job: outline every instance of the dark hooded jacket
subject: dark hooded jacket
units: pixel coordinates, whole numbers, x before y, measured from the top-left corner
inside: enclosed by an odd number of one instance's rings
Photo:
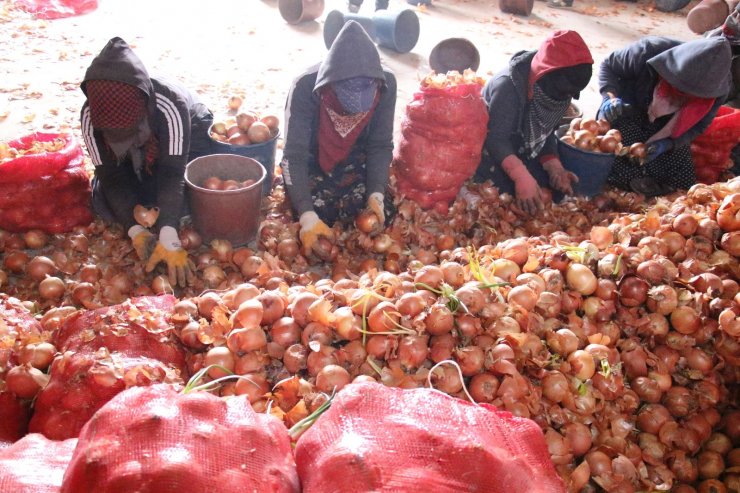
[[[86,93],[86,82],[90,80],[114,80],[135,86],[147,95],[148,120],[152,132],[158,140],[158,156],[155,162],[153,175],[142,174],[144,180],[156,180],[157,206],[161,209],[157,225],[178,227],[184,204],[184,170],[188,160],[195,128],[199,130],[197,135],[207,139],[207,125],[212,119],[212,114],[196,97],[180,84],[160,77],[150,77],[142,62],[125,41],[117,37],[111,39],[87,69],[80,89]],[[126,228],[134,224],[132,212],[137,200],[132,188],[142,186],[134,179],[126,183],[121,183],[123,175],[120,166],[132,166],[125,162],[119,165],[116,157],[106,144],[100,131],[92,127],[89,105],[86,100],[81,111],[81,130],[89,155],[95,167],[95,174],[104,190],[109,205],[116,217]]]
[[[366,192],[368,196],[375,192],[384,192],[387,184],[393,148],[393,128],[396,97],[396,78],[390,71],[382,67],[376,47],[358,22],[347,23],[335,39],[324,61],[310,68],[294,80],[287,99],[285,116],[286,128],[283,156],[281,164],[288,194],[294,209],[298,215],[313,209],[313,201],[309,184],[309,174],[322,173],[318,164],[320,89],[330,83],[359,76],[371,77],[381,80],[379,101],[369,122],[360,134],[347,160],[353,162],[364,157],[367,171]]]
[[[729,43],[724,38],[710,38],[688,42],[684,42],[663,37],[645,37],[630,45],[609,55],[601,64],[599,75],[599,86],[601,94],[606,98],[608,92],[616,95],[626,103],[633,105],[636,111],[646,113],[653,97],[653,93],[660,76],[678,90],[696,97],[717,99],[710,111],[699,122],[676,139],[673,146],[677,148],[688,144],[704,131],[711,122],[730,90],[730,78],[729,69],[731,54]]]

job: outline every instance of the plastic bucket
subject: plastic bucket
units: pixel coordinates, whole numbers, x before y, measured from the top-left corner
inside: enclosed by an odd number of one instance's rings
[[[324,22],[323,36],[326,48],[330,48],[334,40],[347,21],[353,20],[359,23],[367,33],[372,40],[376,41],[375,26],[372,18],[356,14],[344,13],[337,10],[332,10],[327,16]]]
[[[518,15],[529,16],[533,10],[534,0],[499,0],[499,7],[502,12],[515,14]]]
[[[576,174],[580,180],[573,186],[575,194],[591,197],[601,193],[613,165],[615,158],[614,153],[597,153],[582,150],[565,143],[558,138],[558,153],[564,168]],[[561,126],[557,132],[557,137],[563,136],[569,127]]]
[[[673,12],[679,10],[683,8],[690,3],[690,0],[656,0],[655,3],[657,9],[663,12]]]
[[[261,189],[266,176],[265,168],[256,160],[245,156],[230,154],[215,154],[196,158],[188,164],[185,171],[185,181],[189,191],[190,208],[193,225],[206,242],[216,239],[224,239],[229,241],[235,246],[247,244],[255,238],[260,220]],[[257,182],[248,187],[236,190],[223,191],[206,189],[200,186],[209,176],[217,176],[222,179],[232,179],[241,181],[253,178]]]
[[[233,154],[253,158],[263,165],[266,172],[266,176],[263,185],[262,195],[266,196],[271,193],[273,176],[274,172],[277,141],[280,136],[279,133],[269,140],[263,143],[244,146],[230,144],[226,142],[220,142],[212,139],[215,154]],[[213,129],[209,128],[209,136]]]
[[[314,20],[323,14],[324,7],[324,0],[279,0],[278,5],[280,13],[284,20],[290,24],[297,24],[306,21]]]
[[[416,44],[418,40],[420,32],[420,25],[418,17],[414,11],[410,9],[406,9],[399,11],[380,10],[375,12],[373,18],[378,45],[395,50],[400,53],[406,53],[412,50]]]
[[[480,57],[479,52],[475,45],[470,41],[464,38],[449,38],[439,42],[432,50],[429,56],[429,63],[431,68],[438,73],[444,73],[455,70],[461,73],[466,69],[478,70],[480,62]]]

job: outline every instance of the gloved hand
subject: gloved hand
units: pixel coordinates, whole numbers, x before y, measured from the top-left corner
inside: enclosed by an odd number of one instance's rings
[[[146,272],[150,272],[162,261],[166,262],[168,270],[168,280],[173,287],[177,285],[184,286],[192,282],[194,275],[194,266],[187,253],[182,247],[176,229],[170,226],[165,226],[160,229],[159,240],[153,252],[146,265]]]
[[[605,98],[601,105],[599,112],[601,116],[611,123],[613,122],[621,116],[622,116],[624,109],[624,104],[620,98],[616,97],[612,98]]]
[[[557,190],[563,193],[571,195],[573,194],[572,184],[579,181],[577,175],[564,169],[560,160],[558,159],[551,159],[542,164],[550,179],[550,185]]]
[[[516,202],[519,207],[530,215],[535,215],[539,210],[543,209],[543,204],[540,192],[540,187],[519,158],[513,155],[509,155],[502,162],[502,167],[509,177],[514,181],[515,187]]]
[[[651,162],[657,158],[661,155],[673,149],[674,143],[671,138],[665,138],[653,142],[648,145],[645,163]]]
[[[134,248],[138,257],[141,261],[146,261],[151,254],[156,242],[154,235],[148,230],[142,226],[137,224],[128,229],[128,235],[131,239]]]
[[[369,209],[378,217],[380,225],[382,225],[385,223],[384,202],[384,197],[383,193],[378,192],[374,192],[369,196],[367,204]]]
[[[333,232],[324,222],[320,220],[317,214],[313,211],[305,211],[300,217],[299,222],[301,226],[299,234],[300,239],[303,246],[304,254],[308,255],[311,251],[315,242],[320,236],[324,236],[333,241]]]

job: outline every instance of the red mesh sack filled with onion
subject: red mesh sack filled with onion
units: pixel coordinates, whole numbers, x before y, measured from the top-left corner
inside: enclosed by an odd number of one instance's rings
[[[536,423],[528,419],[517,417],[488,405],[475,405],[429,389],[402,390],[373,383],[359,383],[346,386],[337,394],[330,409],[297,440],[296,461],[304,493],[353,492],[456,493],[463,491],[477,491],[489,493],[550,493],[565,492],[565,487],[554,469],[542,432]]]
[[[59,493],[64,473],[77,443],[75,438],[62,441],[53,441],[39,434],[29,434],[10,447],[0,451],[0,491],[10,493]]]
[[[61,493],[108,493],[126,491],[153,493],[176,491],[192,493],[241,493],[245,492],[298,493],[300,488],[287,430],[280,421],[269,415],[255,413],[246,397],[239,396],[223,399],[205,392],[180,393],[171,385],[157,385],[149,387],[132,388],[118,395],[96,413],[81,432],[79,442],[64,478]]]

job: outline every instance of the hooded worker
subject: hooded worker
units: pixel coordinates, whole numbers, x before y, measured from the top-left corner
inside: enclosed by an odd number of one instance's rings
[[[318,237],[334,238],[329,225],[338,220],[350,224],[356,215],[366,207],[373,211],[382,225],[392,205],[385,193],[393,147],[393,126],[396,95],[396,79],[390,71],[383,68],[375,45],[359,23],[350,20],[341,28],[324,61],[310,68],[295,80],[288,95],[286,106],[286,133],[281,167],[291,204],[300,219],[300,238],[305,252],[310,251]]]
[[[185,208],[184,172],[186,164],[196,157],[212,153],[208,129],[213,120],[211,112],[192,94],[178,83],[159,77],[151,77],[141,61],[124,40],[117,37],[111,39],[87,69],[81,87],[87,99],[81,110],[81,131],[96,173],[93,179],[93,209],[101,218],[119,223],[126,228],[139,258],[147,261],[146,271],[152,271],[161,260],[167,263],[170,283],[184,285],[192,276],[192,268],[178,237],[177,229]],[[160,212],[154,227],[158,228],[158,236],[135,222],[133,211],[137,204],[158,207]]]
[[[577,99],[591,78],[593,61],[590,51],[580,35],[576,31],[560,30],[551,34],[536,51],[520,51],[511,58],[508,67],[488,80],[483,90],[483,96],[489,111],[488,131],[482,161],[476,173],[476,180],[490,179],[500,192],[514,193],[518,206],[533,215],[543,207],[540,187],[549,186],[562,193],[572,193],[572,185],[579,177],[564,169],[558,155],[555,131],[570,105],[572,98]]]
[[[608,180],[613,185],[650,196],[666,194],[676,189],[687,189],[695,183],[696,178],[689,144],[708,127],[730,90],[731,47],[727,39],[720,36],[684,42],[661,37],[647,37],[612,53],[602,62],[599,77],[600,92],[604,98],[598,115],[611,122],[613,127],[621,131],[623,144],[628,145],[638,142],[647,143],[647,155],[643,162],[636,162],[626,157],[617,157]]]

